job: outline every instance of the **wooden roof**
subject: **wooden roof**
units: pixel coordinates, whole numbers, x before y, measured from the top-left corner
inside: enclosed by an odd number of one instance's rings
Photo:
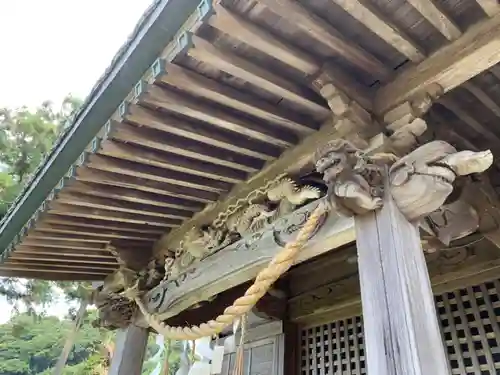
[[[179,238],[190,225],[209,221],[232,200],[242,196],[284,170],[292,172],[301,166],[307,148],[335,135],[331,125],[332,114],[325,100],[314,91],[311,82],[327,63],[337,86],[377,116],[417,91],[434,82],[439,83],[446,93],[427,115],[428,123],[438,137],[446,139],[462,148],[489,148],[500,151],[500,65],[500,24],[499,6],[494,0],[310,0],[229,0],[219,2],[203,1],[140,81],[135,86],[58,185],[7,249],[0,275],[15,275],[62,279],[102,279],[119,266],[111,250],[115,248],[125,260],[139,268],[151,257],[154,244],[161,238],[160,248]]]

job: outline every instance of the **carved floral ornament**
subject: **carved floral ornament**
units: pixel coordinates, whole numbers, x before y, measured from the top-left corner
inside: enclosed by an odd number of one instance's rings
[[[453,183],[462,176],[484,172],[492,165],[493,155],[489,150],[481,152],[459,151],[445,141],[433,141],[421,146],[412,152],[400,158],[392,154],[381,153],[370,155],[355,147],[347,141],[340,139],[331,142],[316,153],[314,158],[317,171],[323,174],[323,178],[328,187],[327,202],[332,209],[349,216],[362,214],[381,208],[383,202],[384,190],[388,189],[397,206],[409,221],[415,222],[435,214],[443,206],[453,190]]]

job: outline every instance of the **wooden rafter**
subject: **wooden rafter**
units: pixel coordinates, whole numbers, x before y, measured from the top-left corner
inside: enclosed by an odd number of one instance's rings
[[[308,54],[299,49],[279,40],[271,34],[251,22],[246,20],[220,4],[215,7],[215,14],[208,20],[208,24],[226,34],[238,39],[243,42],[254,47],[270,56],[272,56],[284,62],[307,75],[315,75],[320,68],[321,64]]]
[[[89,207],[84,207],[57,202],[51,204],[48,213],[56,215],[60,215],[70,217],[76,217],[115,222],[148,225],[155,227],[166,228],[172,228],[178,226],[182,221],[178,219],[162,218],[154,216],[148,216],[147,212],[139,215],[123,212],[119,212],[109,209],[96,209]]]
[[[301,107],[317,116],[325,118],[329,115],[329,111],[326,105],[320,104],[318,99],[312,99],[310,93],[304,88],[268,70],[238,56],[228,51],[223,51],[217,48],[207,41],[195,35],[192,35],[192,48],[188,50],[187,54],[194,59],[211,65],[234,76],[256,85],[276,95],[284,98],[300,108]]]
[[[376,95],[374,108],[377,114],[383,113],[417,93],[425,89],[432,84],[439,84],[445,93],[449,91],[478,74],[488,69],[500,61],[500,14],[471,28],[458,39],[438,51],[417,65],[409,68],[397,76],[393,81],[379,89]]]
[[[438,7],[433,0],[407,0],[415,9],[421,13],[423,17],[427,19],[445,38],[451,41],[456,39],[461,36],[461,31],[450,17],[449,17],[440,9]]]
[[[178,89],[217,103],[226,106],[284,128],[295,132],[299,134],[309,134],[315,130],[310,121],[302,116],[285,111],[261,99],[208,78],[194,71],[190,71],[178,65],[168,62],[165,66],[165,73],[160,75],[157,79],[162,82]]]
[[[500,116],[500,105],[495,102],[488,94],[477,85],[470,81],[463,83],[462,86],[468,91],[480,102],[499,118]]]
[[[439,102],[449,110],[455,114],[458,118],[484,137],[490,141],[488,142],[496,144],[497,149],[500,145],[500,137],[493,132],[487,128],[479,121],[468,113],[463,109],[456,103],[448,98],[442,98]]]
[[[498,1],[499,0],[476,0],[486,14],[491,17],[495,16],[500,10],[500,5]]]
[[[66,189],[67,192],[76,192],[82,194],[104,198],[108,198],[122,201],[142,204],[160,207],[177,209],[192,212],[196,212],[204,207],[203,203],[194,202],[189,200],[170,197],[139,191],[129,189],[122,187],[107,186],[91,183],[85,183],[78,181],[73,181]]]
[[[411,61],[416,62],[422,61],[425,57],[420,47],[416,44],[402,31],[366,3],[359,0],[331,0],[341,7],[354,18],[365,25],[371,31],[397,50],[405,56]]]
[[[156,85],[150,85],[146,93],[140,96],[140,100],[168,111],[174,112],[180,115],[191,117],[197,120],[212,124],[213,126],[222,128],[227,131],[235,132],[242,134],[251,139],[275,146],[287,147],[297,142],[297,139],[290,133],[281,132],[277,129],[249,121],[245,120],[238,116],[226,113],[214,107],[196,100],[191,100],[170,92]]]
[[[133,128],[121,126],[119,131],[112,133],[111,136],[124,141],[129,141],[148,146],[151,142],[151,138],[159,140],[164,144],[161,150],[193,158],[206,158],[215,164],[220,164],[249,171],[256,170],[250,166],[255,165],[256,159],[271,160],[280,153],[273,153],[273,148],[268,146],[264,147],[249,140],[245,144],[235,138],[229,138],[225,132],[214,132],[199,124],[194,124],[178,118],[161,117],[149,110],[136,105],[130,105],[124,119],[140,126],[167,133],[169,137],[162,138],[159,133],[149,133],[142,128],[144,142],[139,134],[133,132]],[[224,163],[223,153],[229,151],[233,153],[234,163]]]
[[[77,193],[64,192],[59,195],[57,202],[59,203],[77,206],[111,210],[118,212],[123,212],[134,213],[140,215],[147,215],[166,218],[178,219],[182,220],[191,216],[192,212],[177,209],[143,205],[126,202],[122,202],[118,200],[92,197]]]
[[[340,33],[331,25],[319,17],[311,13],[302,5],[298,2],[291,0],[259,0],[259,2],[265,5],[275,13],[285,18],[290,22],[305,30],[313,36],[318,42],[325,45],[338,55],[341,56],[361,69],[375,74],[378,78],[383,80],[390,74],[390,70],[376,58],[352,43],[345,40]]]
[[[152,180],[145,181],[138,177],[121,175],[118,173],[113,173],[108,171],[92,170],[80,168],[77,173],[77,180],[85,182],[89,182],[104,185],[110,185],[116,187],[122,187],[130,189],[135,189],[141,191],[149,192],[170,197],[191,200],[199,202],[208,203],[213,202],[217,200],[218,194],[211,192],[201,192],[197,195],[186,193],[183,188],[177,185],[168,184]]]
[[[45,233],[49,233],[48,237],[54,234],[64,234],[67,236],[72,236],[76,234],[83,236],[93,237],[99,239],[124,239],[142,241],[151,243],[155,241],[155,237],[147,234],[136,233],[120,232],[113,230],[97,230],[97,228],[90,228],[86,230],[78,225],[71,225],[71,221],[68,225],[44,223],[36,226],[34,233],[37,233],[36,237],[40,237],[39,232]],[[165,234],[165,231],[161,232]]]
[[[174,171],[212,179],[230,183],[236,183],[244,181],[247,176],[245,172],[221,166],[217,166],[202,160],[195,160],[172,154],[155,152],[129,144],[117,142],[105,141],[106,142],[102,147],[98,154],[114,157],[113,158],[131,161],[136,163],[158,167]]]
[[[91,155],[88,165],[90,168],[122,175],[126,176],[137,177],[148,180],[165,183],[171,185],[182,186],[185,194],[194,196],[205,195],[199,191],[206,192],[211,192],[218,193],[228,190],[232,185],[222,181],[213,180],[198,176],[175,171],[167,171],[161,168],[149,165],[140,164],[123,160],[97,155]]]

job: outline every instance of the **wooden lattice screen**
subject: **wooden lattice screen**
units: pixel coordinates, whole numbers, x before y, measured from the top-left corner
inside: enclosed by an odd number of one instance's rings
[[[500,301],[499,297],[500,287],[499,280],[443,294],[435,297],[437,309],[443,337],[446,346],[452,374],[469,375],[489,375],[500,374]],[[351,318],[303,330],[301,336],[301,375],[358,375],[367,373],[365,359],[362,319],[359,315]]]

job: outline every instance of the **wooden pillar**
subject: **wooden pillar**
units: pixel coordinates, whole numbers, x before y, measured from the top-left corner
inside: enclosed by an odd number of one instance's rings
[[[148,331],[149,330],[132,325],[130,325],[127,329],[119,330],[116,339],[115,350],[108,375],[140,375],[142,370],[143,363],[147,345],[148,335]]]
[[[388,375],[392,374],[419,375],[442,375],[449,374],[448,364],[439,328],[431,286],[417,226],[408,222],[396,206],[390,194],[386,194],[382,209],[355,217],[359,268],[363,314],[367,364],[369,375]]]
[[[346,215],[354,216],[355,220],[365,337],[365,345],[368,374],[373,375],[444,375],[450,373],[437,319],[433,296],[426,264],[420,240],[418,223],[423,220],[432,221],[431,214],[438,212],[453,191],[453,184],[458,177],[476,173],[482,173],[491,166],[493,159],[491,152],[458,151],[448,143],[440,141],[429,142],[401,158],[382,152],[370,154],[339,138],[317,152],[314,158],[317,171],[322,174],[328,186],[326,201],[331,209]],[[433,222],[433,233],[437,237],[446,224],[448,217],[443,216],[441,221]],[[449,237],[453,238],[453,228],[448,228]]]

